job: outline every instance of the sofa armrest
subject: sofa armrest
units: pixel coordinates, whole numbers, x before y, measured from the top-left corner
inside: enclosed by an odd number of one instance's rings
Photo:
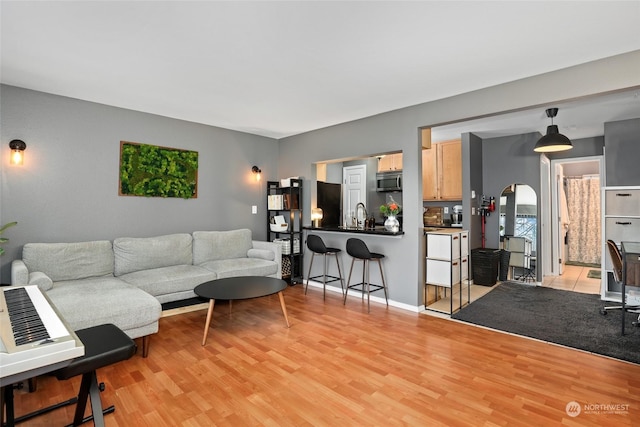
[[[34,272],[29,274],[29,285],[34,285],[38,286],[41,291],[47,291],[53,288],[53,282],[51,278],[42,272]]]
[[[269,242],[265,241],[259,241],[253,240],[252,243],[254,249],[271,250],[274,254],[274,260],[278,265],[278,269],[277,278],[282,279],[282,252],[281,245],[278,243]]]
[[[11,266],[11,284],[15,286],[23,286],[29,284],[29,272],[27,267],[25,263],[20,259],[16,260],[13,260]]]

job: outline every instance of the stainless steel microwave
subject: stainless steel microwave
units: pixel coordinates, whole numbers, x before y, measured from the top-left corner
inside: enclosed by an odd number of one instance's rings
[[[387,172],[385,173],[376,173],[376,189],[378,192],[401,191],[402,189],[402,172]]]

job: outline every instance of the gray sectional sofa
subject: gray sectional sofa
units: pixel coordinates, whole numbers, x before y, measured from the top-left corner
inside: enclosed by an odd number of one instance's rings
[[[201,283],[224,277],[259,275],[281,278],[281,246],[277,243],[254,241],[248,229],[226,231],[197,231],[190,234],[176,234],[144,238],[118,238],[113,241],[98,241],[71,243],[29,243],[24,245],[22,258],[12,262],[12,286],[37,285],[49,298],[73,330],[109,323],[115,324],[132,338],[142,337],[143,357],[148,355],[150,335],[157,332],[161,310],[161,304],[195,297],[194,288]]]

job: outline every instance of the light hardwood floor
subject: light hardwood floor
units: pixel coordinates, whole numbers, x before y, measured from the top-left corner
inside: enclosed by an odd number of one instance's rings
[[[349,298],[345,307],[339,294],[328,292],[324,302],[321,289],[309,288],[307,296],[300,285],[284,290],[291,328],[286,328],[277,296],[234,302],[232,313],[224,302],[217,303],[207,345],[201,346],[206,309],[161,318],[160,331],[152,340],[148,359],[139,356],[98,371],[98,379],[106,384],[102,405],[116,404],[116,412],[106,416],[106,426],[446,426],[463,425],[473,426],[638,425],[640,414],[640,366],[529,339],[372,303],[370,315],[360,297]],[[37,392],[16,391],[17,415],[69,398],[78,391],[79,378],[61,382],[52,377],[40,377]],[[24,426],[64,425],[72,420],[73,407],[67,407],[19,425]],[[583,412],[572,418],[565,409],[576,401]]]

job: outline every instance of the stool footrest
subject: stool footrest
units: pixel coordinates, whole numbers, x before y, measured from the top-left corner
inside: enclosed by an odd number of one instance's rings
[[[365,293],[367,292],[367,284],[363,282],[362,282],[347,286],[347,290],[352,289],[356,291],[362,292]],[[376,284],[368,284],[369,288],[370,288],[370,292],[374,292],[385,288],[384,286]]]
[[[307,280],[312,280],[325,278],[323,282],[322,280],[321,283],[329,283],[342,280],[342,278],[330,275],[315,275],[317,276],[312,276],[307,278]],[[329,279],[331,280],[326,280]]]

